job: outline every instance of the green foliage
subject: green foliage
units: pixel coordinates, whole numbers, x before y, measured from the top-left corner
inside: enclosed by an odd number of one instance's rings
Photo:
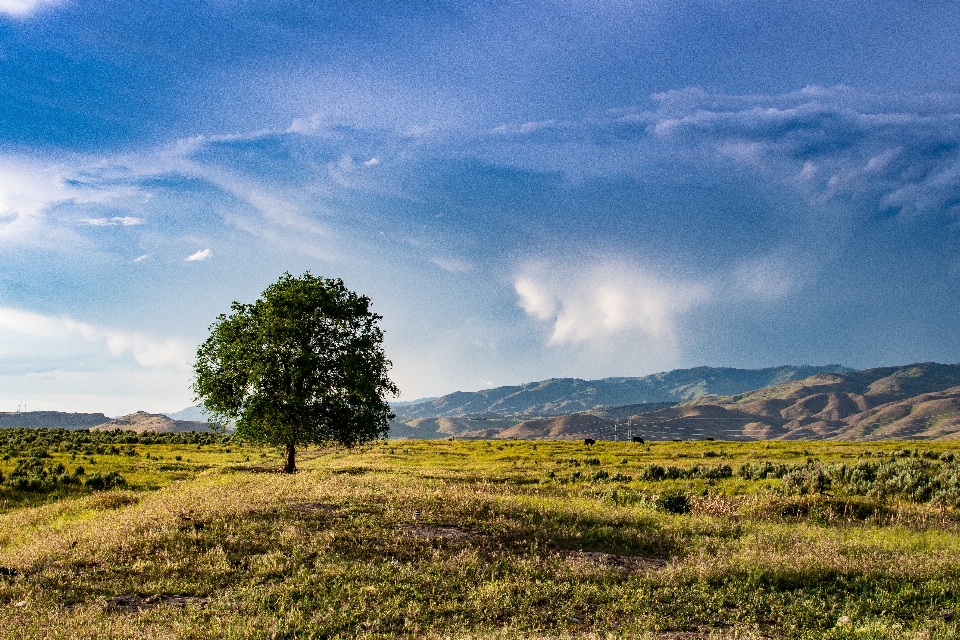
[[[110,431],[99,431],[34,428],[0,428],[0,450],[10,457],[50,457],[49,451],[76,452],[86,455],[118,455],[122,453],[129,455],[136,455],[134,445],[166,444],[194,444],[201,445],[229,442],[228,435],[205,432],[154,433],[150,432],[138,433],[131,431],[114,430]],[[115,445],[127,445],[126,449],[122,451]]]
[[[59,462],[54,465],[48,465],[41,456],[35,455],[18,460],[13,470],[5,477],[0,473],[0,483],[9,488],[18,491],[26,491],[38,493],[52,492],[62,488],[80,485],[85,471],[82,466],[76,467],[72,473],[68,473],[63,463]],[[45,457],[50,458],[49,453]]]
[[[391,415],[385,396],[399,393],[386,374],[390,365],[382,349],[382,332],[376,323],[382,318],[369,310],[370,299],[347,290],[341,280],[315,277],[308,272],[297,279],[287,272],[253,304],[233,303],[231,315],[221,314],[211,328],[211,336],[198,348],[193,389],[206,408],[221,420],[236,420],[236,437],[263,444],[280,446],[332,442],[351,446],[386,436]]]
[[[674,514],[685,514],[691,512],[691,507],[689,499],[685,493],[681,491],[668,491],[659,495],[654,503],[656,507],[666,512]]]
[[[84,487],[95,490],[101,490],[126,487],[127,483],[123,476],[113,471],[103,473],[96,473],[86,477],[83,483]]]
[[[960,462],[952,452],[945,452],[938,456],[934,453],[903,450],[892,453],[889,460],[873,461],[861,460],[853,464],[841,462],[830,464],[811,459],[802,464],[775,464],[767,461],[745,464],[738,469],[737,476],[749,480],[782,479],[782,491],[787,495],[808,495],[834,493],[845,496],[865,496],[879,500],[898,499],[919,503],[931,502],[960,507]]]
[[[888,461],[878,462],[861,461],[851,465],[843,463],[829,464],[813,461],[791,470],[783,476],[783,491],[789,495],[817,494],[831,492],[852,496],[866,496],[880,500],[900,499],[918,503],[932,502],[953,506],[960,506],[960,461],[945,462],[915,457],[899,456]]]
[[[712,466],[696,464],[690,467],[683,468],[670,465],[665,467],[654,463],[643,465],[638,476],[640,480],[652,481],[686,479],[720,479],[732,477],[733,471],[731,466],[724,464]]]

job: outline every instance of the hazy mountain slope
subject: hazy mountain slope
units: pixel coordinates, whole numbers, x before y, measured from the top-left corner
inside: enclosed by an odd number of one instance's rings
[[[754,370],[703,367],[666,372],[644,377],[631,378],[623,377],[589,381],[571,378],[552,379],[515,386],[507,386],[475,392],[456,392],[425,403],[393,407],[399,421],[428,417],[458,417],[474,414],[495,413],[510,416],[543,416],[560,415],[607,407],[654,402],[677,402],[707,395],[731,395],[790,380],[807,377],[820,372],[847,371],[839,365],[822,366],[787,366]]]
[[[476,417],[465,418],[433,417],[410,420],[406,423],[400,422],[392,422],[390,428],[390,438],[437,439],[451,437],[467,437],[488,438],[516,424],[518,420],[512,419]]]
[[[48,428],[81,429],[91,427],[109,420],[107,416],[101,413],[71,413],[52,411],[36,411],[32,412],[0,412],[0,428],[14,428],[18,427],[37,428]]]
[[[176,412],[172,412],[161,414],[167,416],[175,420],[190,421],[195,421],[206,422],[208,417],[203,407],[199,406],[191,406]]]
[[[518,424],[499,433],[496,437],[500,439],[543,439],[562,440],[588,438],[604,438],[605,433],[608,440],[612,435],[613,421],[589,414],[571,414],[563,416],[526,421]]]

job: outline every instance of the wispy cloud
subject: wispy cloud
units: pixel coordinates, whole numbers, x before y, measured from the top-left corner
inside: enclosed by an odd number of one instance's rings
[[[24,335],[52,339],[68,339],[78,336],[88,342],[104,345],[111,355],[115,357],[130,355],[140,366],[152,368],[168,368],[184,370],[188,367],[192,354],[191,346],[178,339],[157,340],[138,333],[105,328],[77,321],[65,316],[57,317],[43,315],[7,307],[0,307],[0,328]]]
[[[453,273],[464,273],[472,270],[472,265],[467,261],[454,257],[431,257],[429,261],[444,270]]]
[[[78,222],[92,226],[132,226],[144,224],[145,220],[141,218],[129,216],[121,216],[123,217],[101,218],[87,218],[79,219]]]
[[[48,166],[23,158],[7,158],[0,158],[0,242],[29,243],[37,242],[42,243],[49,230],[45,228],[44,220],[45,212],[55,204],[71,201],[77,195],[76,190],[64,184],[60,178],[57,168]]]
[[[144,220],[136,216],[84,217],[78,220],[66,212],[75,209],[88,214],[90,209],[110,203],[112,207],[123,206],[124,200],[132,197],[142,200],[144,196],[136,186],[111,179],[108,168],[99,163],[89,165],[80,157],[58,162],[45,161],[31,156],[0,156],[0,243],[31,245],[52,248],[75,246],[77,241],[76,224],[95,226],[126,226],[142,224]]]
[[[15,18],[25,18],[44,8],[62,4],[65,0],[0,0],[0,13]]]
[[[655,95],[661,107],[648,125],[647,132],[668,142],[712,147],[718,154],[781,177],[816,197],[864,204],[872,211],[894,211],[909,215],[949,212],[959,216],[960,184],[960,94],[939,92],[912,94],[874,92],[844,87],[810,87],[789,94],[744,96],[711,94],[695,88]]]
[[[204,249],[196,252],[187,257],[184,261],[202,261],[207,259],[212,256],[212,249]]]

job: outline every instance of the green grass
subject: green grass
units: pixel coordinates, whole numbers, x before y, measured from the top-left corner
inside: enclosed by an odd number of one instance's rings
[[[960,510],[947,504],[844,494],[785,495],[779,479],[749,480],[739,477],[639,481],[645,466],[742,465],[763,460],[802,466],[811,457],[827,465],[891,458],[894,453],[918,448],[916,460],[932,460],[959,448],[948,443],[688,442],[651,444],[544,442],[393,441],[353,451],[315,449],[301,453],[301,472],[291,477],[262,471],[279,465],[276,452],[229,442],[197,446],[162,444],[136,445],[137,456],[97,455],[87,471],[120,472],[129,483],[126,490],[94,491],[81,487],[37,495],[0,488],[0,635],[7,637],[90,637],[290,638],[321,637],[499,638],[620,637],[685,638],[960,638],[958,623],[942,616],[960,603]],[[118,595],[148,598],[160,594],[188,599],[136,609],[109,604]],[[691,513],[673,514],[656,507],[668,493],[686,496]],[[77,464],[67,452],[51,451],[49,463]],[[16,462],[11,458],[0,467],[7,474]]]

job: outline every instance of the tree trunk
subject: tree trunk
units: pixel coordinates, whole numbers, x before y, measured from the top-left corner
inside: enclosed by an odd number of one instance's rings
[[[287,444],[285,452],[283,471],[285,473],[294,473],[296,469],[295,457],[296,453],[294,444]]]

